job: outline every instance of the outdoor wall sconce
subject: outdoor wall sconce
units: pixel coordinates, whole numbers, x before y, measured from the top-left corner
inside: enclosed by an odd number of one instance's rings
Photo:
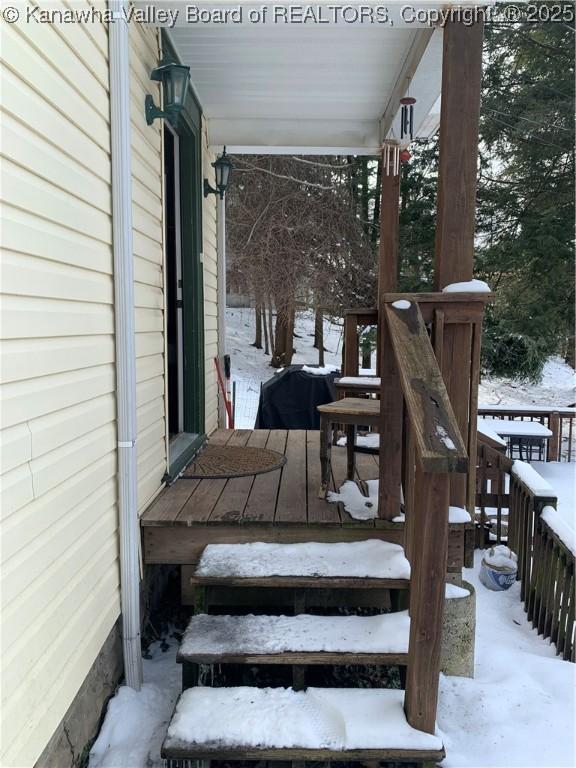
[[[206,178],[204,180],[204,198],[212,193],[217,194],[223,199],[229,182],[229,178],[233,167],[231,162],[226,153],[226,146],[221,154],[212,165],[215,170],[215,178],[216,188],[212,187]]]
[[[150,79],[154,81],[161,81],[164,95],[164,112],[154,104],[153,98],[149,93],[145,99],[146,124],[151,125],[156,118],[164,118],[168,117],[175,118],[184,106],[190,75],[190,67],[171,62],[162,61],[159,66],[151,71]]]

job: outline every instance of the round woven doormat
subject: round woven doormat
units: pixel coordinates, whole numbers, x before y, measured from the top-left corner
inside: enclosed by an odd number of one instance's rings
[[[275,451],[256,447],[213,445],[208,444],[204,450],[184,472],[183,477],[196,479],[201,478],[209,479],[239,477],[270,472],[283,466],[286,461],[285,456]]]

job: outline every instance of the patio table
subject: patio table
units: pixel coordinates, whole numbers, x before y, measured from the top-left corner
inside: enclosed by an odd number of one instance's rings
[[[510,456],[516,451],[520,459],[528,461],[532,459],[532,450],[536,447],[540,459],[546,443],[552,436],[552,431],[539,422],[485,418],[478,417],[478,428],[480,432],[485,431],[495,433],[506,440]]]

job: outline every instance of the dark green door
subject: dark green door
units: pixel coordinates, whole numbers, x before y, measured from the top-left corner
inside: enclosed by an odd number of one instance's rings
[[[166,295],[168,428],[170,440],[168,474],[172,477],[179,473],[205,439],[204,388],[205,377],[203,303],[203,275],[201,259],[202,166],[201,161],[201,111],[190,90],[185,108],[174,121],[165,120],[164,129],[166,274],[165,297]]]

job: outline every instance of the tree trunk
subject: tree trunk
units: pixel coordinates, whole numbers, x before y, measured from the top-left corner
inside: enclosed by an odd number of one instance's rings
[[[266,306],[265,303],[262,307],[262,322],[264,342],[264,355],[270,355],[268,324],[268,320],[267,315]]]
[[[289,307],[287,314],[287,316],[285,350],[285,366],[291,365],[294,351],[294,337],[295,315],[295,307],[293,303]]]
[[[315,314],[315,331],[314,329],[315,342],[314,346],[318,349],[318,365],[323,368],[324,364],[324,345],[323,322],[323,315],[322,311],[318,309]]]
[[[314,332],[314,347],[318,348],[320,344],[320,338],[322,333],[323,325],[323,315],[321,309],[316,309],[315,313]]]
[[[274,334],[273,311],[272,300],[269,295],[267,303],[268,313],[267,311],[268,319],[268,325],[269,347],[269,352],[273,357],[274,351]]]
[[[576,337],[572,336],[568,338],[568,343],[565,358],[565,362],[573,368],[575,368],[575,349]]]
[[[363,222],[363,226],[366,233],[369,237],[371,235],[369,221],[369,201],[368,178],[368,161],[366,157],[361,157],[361,186],[362,190],[361,195],[361,214]]]
[[[371,369],[371,348],[369,344],[362,345],[362,368],[367,369]]]
[[[276,303],[276,319],[274,343],[274,350],[272,358],[271,365],[276,368],[283,367],[285,364],[288,317],[286,307],[277,305]]]
[[[258,349],[262,349],[262,307],[260,303],[256,303],[255,312],[255,322],[256,326],[255,333],[255,340],[252,346]]]

